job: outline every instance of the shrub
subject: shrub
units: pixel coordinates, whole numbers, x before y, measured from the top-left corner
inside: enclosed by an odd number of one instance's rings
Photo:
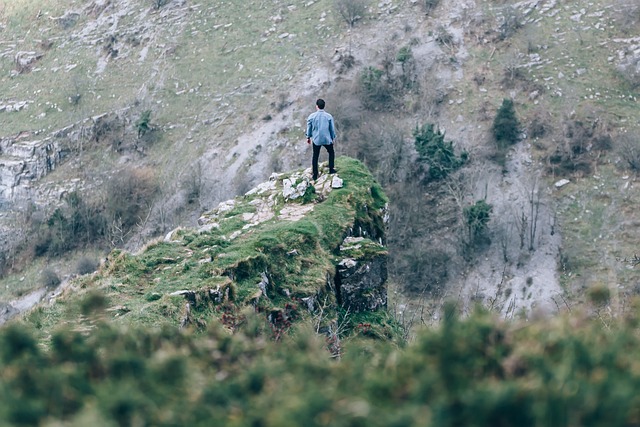
[[[440,1],[441,0],[423,0],[422,5],[424,9],[426,14],[428,14],[439,5]]]
[[[61,279],[55,271],[49,268],[47,268],[42,271],[41,276],[41,284],[48,288],[54,288],[61,284]]]
[[[499,39],[504,40],[510,37],[516,33],[522,26],[522,18],[521,14],[518,9],[514,6],[506,6],[503,11],[502,22],[499,27]]]
[[[475,204],[468,206],[463,209],[463,215],[464,215],[468,231],[470,242],[476,241],[483,236],[486,231],[487,227],[493,207],[484,200],[478,200]]]
[[[603,306],[609,303],[611,298],[611,293],[609,288],[604,284],[597,284],[592,287],[588,289],[587,295],[590,302],[595,306]]]
[[[617,150],[623,162],[633,171],[640,171],[640,136],[634,132],[630,134],[624,134],[620,136]]]
[[[378,110],[385,109],[391,105],[393,100],[393,88],[391,83],[382,70],[369,66],[364,69],[360,74],[359,81],[359,90],[361,101],[364,107],[371,110]]]
[[[65,204],[54,211],[43,224],[37,224],[35,242],[33,246],[34,256],[41,256],[48,255],[59,256],[83,245],[97,242],[104,236],[106,227],[101,207],[93,204],[86,203],[78,192],[73,192],[64,197]]]
[[[451,48],[454,43],[454,36],[446,27],[442,25],[438,25],[435,32],[435,41],[441,46]]]
[[[409,88],[413,86],[416,80],[416,65],[412,50],[410,46],[404,46],[397,52],[396,56],[396,60],[401,64],[402,70],[402,83],[405,87]]]
[[[198,202],[200,198],[202,190],[203,180],[202,168],[200,163],[196,163],[195,167],[190,168],[190,169],[182,184],[182,186],[185,192],[186,200],[188,204],[192,204]]]
[[[617,9],[615,14],[616,18],[616,27],[621,29],[625,33],[633,33],[640,25],[640,4],[632,0],[618,0],[615,5],[616,9]]]
[[[156,10],[158,10],[168,4],[172,0],[152,0],[153,8]]]
[[[529,125],[528,129],[528,133],[530,138],[543,138],[549,129],[549,125],[547,121],[540,115],[536,115],[533,119]]]
[[[640,58],[636,57],[632,57],[625,62],[618,65],[617,69],[619,74],[627,85],[631,91],[640,88]]]
[[[498,111],[493,123],[492,130],[495,139],[499,146],[503,146],[512,145],[518,142],[519,138],[519,123],[515,113],[513,101],[509,99],[504,99]]]
[[[138,138],[140,138],[148,132],[152,130],[150,122],[151,118],[151,110],[146,110],[141,113],[139,118],[135,124],[137,131]]]
[[[337,12],[349,26],[349,27],[353,27],[357,21],[362,19],[365,15],[368,2],[367,0],[334,0],[334,7]]]
[[[127,168],[118,172],[109,183],[106,191],[105,202],[105,209],[106,219],[110,225],[115,222],[122,225],[124,233],[132,229],[130,228],[143,221],[151,206],[152,201],[158,189],[154,172],[149,168]]]
[[[76,270],[77,274],[82,275],[89,274],[97,270],[99,263],[95,259],[85,256],[84,256],[79,259],[77,263]]]
[[[427,124],[414,130],[415,144],[416,151],[418,152],[420,161],[426,163],[429,167],[428,173],[430,178],[435,180],[444,178],[451,172],[461,167],[468,160],[468,154],[463,151],[459,157],[455,154],[452,141],[445,141],[445,135],[432,124]]]

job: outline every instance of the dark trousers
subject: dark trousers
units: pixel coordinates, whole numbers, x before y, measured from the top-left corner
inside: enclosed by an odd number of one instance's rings
[[[320,145],[312,144],[313,148],[312,166],[313,174],[313,180],[317,179],[318,175],[318,161],[320,153],[322,147],[325,147],[328,152],[329,156],[329,167],[330,171],[334,171],[334,166],[335,154],[333,144],[327,145]]]

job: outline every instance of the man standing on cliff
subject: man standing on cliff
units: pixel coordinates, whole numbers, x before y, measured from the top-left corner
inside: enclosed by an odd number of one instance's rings
[[[306,133],[308,145],[312,142],[313,152],[312,162],[313,180],[318,179],[318,161],[321,148],[324,146],[329,154],[329,173],[336,173],[334,166],[335,154],[333,144],[336,136],[334,123],[332,115],[324,111],[325,103],[323,99],[316,100],[316,111],[310,115],[307,120],[307,129]]]

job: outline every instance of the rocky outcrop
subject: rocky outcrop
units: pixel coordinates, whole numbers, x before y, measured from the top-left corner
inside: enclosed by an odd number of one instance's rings
[[[104,141],[112,142],[109,136],[116,128],[121,129],[127,121],[121,111],[93,117],[56,131],[48,135],[42,135],[37,133],[23,132],[16,136],[0,138],[0,204],[31,201],[38,197],[41,204],[58,201],[46,200],[52,195],[38,194],[37,182],[59,166],[75,151],[80,150],[83,144],[100,143]]]
[[[352,312],[373,311],[387,307],[387,252],[382,245],[371,240],[362,237],[356,238],[348,237],[341,246],[340,251],[341,256],[344,256],[338,264],[335,282],[337,291],[338,303]]]
[[[14,202],[18,200],[28,200],[31,186],[35,181],[39,180],[55,168],[61,161],[64,155],[59,142],[51,137],[40,140],[25,141],[20,138],[10,138],[0,139],[0,200]]]
[[[245,223],[240,229],[233,229],[225,236],[226,240],[235,240],[251,233],[263,223],[276,219],[287,222],[297,222],[310,216],[319,203],[327,199],[331,192],[344,186],[344,181],[339,174],[327,174],[326,169],[315,182],[311,180],[311,170],[298,171],[288,174],[274,173],[267,182],[261,184],[246,193],[244,197],[223,202],[215,209],[203,215],[199,220],[201,233],[225,228],[225,224],[238,216],[228,215],[234,211],[247,211],[239,215]],[[354,218],[345,228],[346,237],[339,246],[337,256],[338,260],[335,271],[327,278],[336,303],[351,312],[373,311],[387,307],[387,262],[388,254],[382,243],[387,220],[386,207],[379,211],[371,211],[365,206],[361,206],[366,213],[363,218],[377,218],[380,230],[372,230],[375,221],[364,221]],[[314,292],[299,296],[310,311],[314,310],[322,296]],[[165,237],[166,242],[179,241],[178,235],[185,230],[179,228]],[[297,248],[287,248],[287,253],[297,255]],[[266,290],[262,289],[260,295],[267,295]]]

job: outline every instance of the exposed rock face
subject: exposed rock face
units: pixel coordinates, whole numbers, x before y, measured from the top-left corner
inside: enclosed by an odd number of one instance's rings
[[[43,140],[23,141],[19,138],[10,138],[0,139],[0,200],[13,202],[24,197],[29,196],[30,184],[42,178],[56,167],[64,155],[56,138],[50,137]]]
[[[346,238],[340,253],[357,252],[356,256],[344,258],[338,263],[336,277],[336,286],[339,304],[352,312],[373,311],[387,306],[387,253],[380,244],[364,238]]]
[[[0,138],[0,203],[13,203],[33,200],[37,195],[37,182],[60,165],[75,150],[85,144],[99,142],[107,137],[116,128],[121,127],[125,120],[120,113],[111,113],[94,117],[59,130],[39,139],[33,139],[41,135],[24,132],[14,137]],[[58,200],[41,200],[42,204]],[[39,195],[45,199],[48,195]],[[113,125],[118,122],[118,126]]]

